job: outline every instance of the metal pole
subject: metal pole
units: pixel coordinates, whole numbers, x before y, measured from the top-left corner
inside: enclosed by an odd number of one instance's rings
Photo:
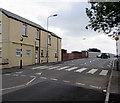
[[[22,69],[22,42],[21,44],[21,52],[20,63],[20,69]]]
[[[47,62],[48,64],[48,20],[50,16],[47,18],[47,53],[46,51]]]
[[[118,40],[116,40],[116,53],[117,57],[116,66],[117,71],[119,71],[119,67],[118,56]]]
[[[52,15],[50,15],[47,19],[47,53],[46,51],[47,62],[48,64],[48,22],[50,21],[48,21],[50,17],[53,17],[58,15],[56,14]]]

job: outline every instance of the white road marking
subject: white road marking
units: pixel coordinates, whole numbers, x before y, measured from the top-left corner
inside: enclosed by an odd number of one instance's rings
[[[15,72],[19,74],[23,73],[23,71],[22,71],[20,72]]]
[[[77,67],[72,67],[70,68],[65,70],[69,71],[79,68]]]
[[[112,66],[108,65],[106,66],[110,67]]]
[[[50,78],[51,80],[55,81],[59,80],[55,78]]]
[[[29,76],[33,78],[37,76]]]
[[[45,77],[39,77],[42,79],[48,79]]]
[[[17,88],[25,86],[26,85],[20,85],[16,86],[7,88],[1,89],[0,90],[5,90]]]
[[[90,62],[91,64],[91,61]]]
[[[25,84],[28,85],[36,79],[36,77],[34,77],[34,78],[30,80],[30,81]]]
[[[13,76],[19,76],[17,74],[13,74]]]
[[[76,72],[80,72],[80,73],[87,69],[88,68],[82,68],[75,71]]]
[[[43,73],[41,72],[39,73],[34,73],[37,75],[41,75]]]
[[[64,66],[66,67],[62,67],[55,70],[62,70],[68,68],[70,66]]]
[[[27,75],[22,75],[20,76],[25,77]]]
[[[98,69],[91,69],[91,70],[86,73],[94,74]]]
[[[101,89],[101,87],[90,85],[90,87],[98,89]]]
[[[102,70],[99,75],[102,75],[106,76],[108,72],[108,70]]]
[[[76,65],[74,64],[69,64],[72,65]]]
[[[86,64],[88,63],[83,63]]]
[[[56,67],[47,68],[51,70],[52,69],[59,68],[61,66],[54,66]]]
[[[34,70],[35,69],[42,69],[48,67],[46,66],[40,66],[38,67],[31,68]]]
[[[12,75],[10,74],[3,74],[6,75]]]
[[[71,81],[62,80],[64,81],[62,82],[68,83]]]
[[[85,85],[85,84],[77,82],[74,84],[81,85]]]

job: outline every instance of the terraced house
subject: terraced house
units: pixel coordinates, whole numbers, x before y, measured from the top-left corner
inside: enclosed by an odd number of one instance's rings
[[[2,68],[8,68],[16,66],[20,66],[21,61],[22,59],[22,65],[30,65],[38,63],[55,62],[61,61],[61,38],[55,34],[49,31],[48,31],[39,25],[31,21],[17,15],[1,8],[0,9],[0,64]]]

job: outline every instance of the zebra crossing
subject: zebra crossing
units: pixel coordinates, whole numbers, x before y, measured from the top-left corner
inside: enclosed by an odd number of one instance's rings
[[[61,71],[59,70],[65,71],[69,71],[67,72],[72,71],[78,73],[86,72],[84,73],[88,74],[92,74],[92,75],[96,73],[96,72],[100,72],[99,73],[100,76],[104,76],[108,75],[109,70],[101,69],[103,70],[101,70],[94,68],[91,69],[83,67],[82,68],[78,67],[73,66],[75,67],[67,66],[61,66],[63,67],[59,66],[41,66],[32,68],[33,70],[38,69],[42,70],[43,69],[54,70]]]

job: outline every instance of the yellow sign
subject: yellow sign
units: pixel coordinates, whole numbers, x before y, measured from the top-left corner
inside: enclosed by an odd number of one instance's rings
[[[116,35],[115,40],[119,40],[119,37],[117,36]]]
[[[23,37],[22,38],[21,36],[20,41],[23,41]]]

